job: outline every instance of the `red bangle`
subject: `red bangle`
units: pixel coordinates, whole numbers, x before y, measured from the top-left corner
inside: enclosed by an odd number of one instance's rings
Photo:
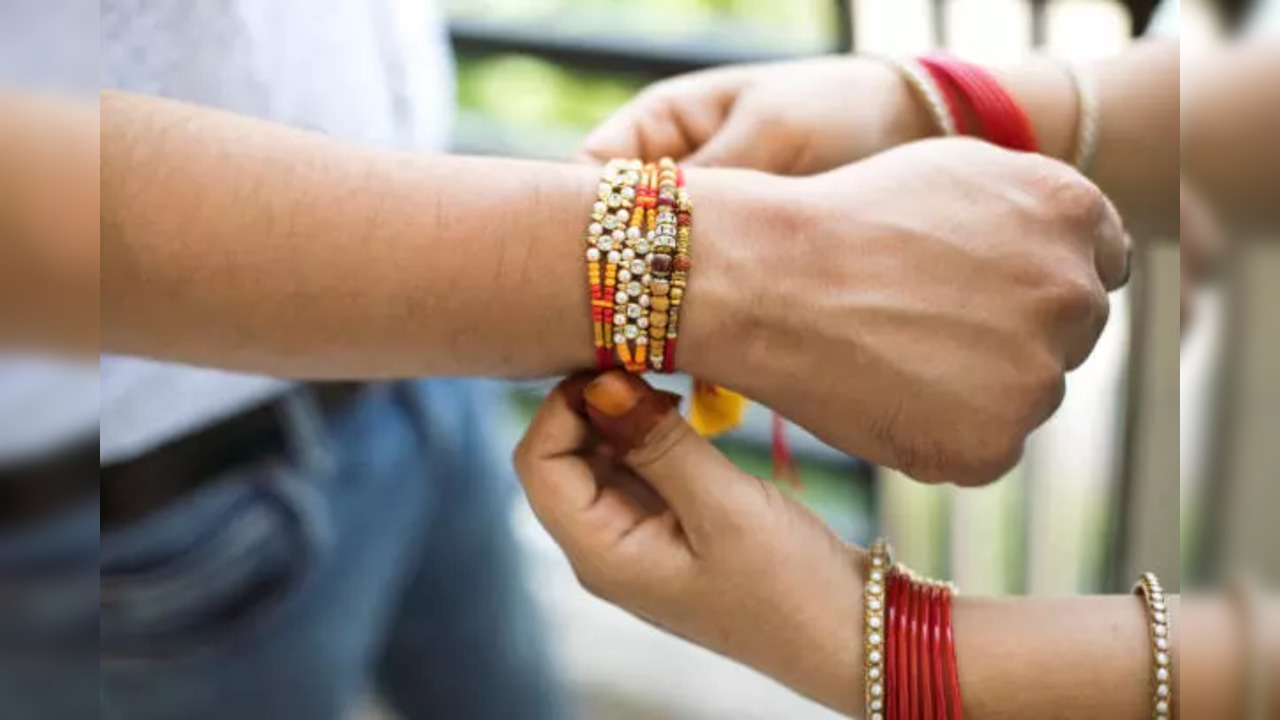
[[[1038,146],[1032,126],[1024,110],[991,73],[981,66],[944,56],[919,57],[918,62],[928,71],[938,85],[957,120],[958,126],[965,115],[959,108],[966,109],[978,120],[980,136],[993,143],[1009,149],[1036,153]]]
[[[936,655],[936,646],[933,640],[937,622],[936,588],[928,584],[921,584],[920,592],[924,600],[924,610],[922,614],[921,662],[922,685],[921,689],[922,719],[933,720],[937,717],[935,713],[935,687],[938,680],[933,670],[933,660]]]
[[[901,571],[894,571],[898,588],[896,594],[897,611],[893,638],[896,672],[894,693],[891,699],[893,717],[899,720],[908,720],[909,686],[909,655],[908,648],[909,610],[909,582]]]
[[[948,588],[945,592],[942,608],[942,657],[945,665],[950,704],[950,712],[951,720],[963,720],[964,716],[962,700],[958,675],[958,665],[955,653],[954,636],[952,621],[952,605],[953,597],[951,592]]]

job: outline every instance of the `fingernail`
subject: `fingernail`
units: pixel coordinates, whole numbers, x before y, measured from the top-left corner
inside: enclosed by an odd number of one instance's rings
[[[621,371],[609,371],[599,376],[589,383],[584,390],[584,398],[589,406],[608,417],[617,418],[626,415],[640,402],[643,392],[640,381]]]
[[[595,378],[583,391],[588,417],[603,439],[622,455],[644,442],[646,437],[668,412],[679,405],[680,397],[674,394],[655,390],[641,379],[621,371],[614,370]]]
[[[1127,286],[1131,278],[1134,267],[1135,257],[1135,249],[1132,240],[1130,240],[1126,255],[1125,267],[1120,286]]]

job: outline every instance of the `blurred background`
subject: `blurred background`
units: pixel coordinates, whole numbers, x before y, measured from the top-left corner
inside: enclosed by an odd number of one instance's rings
[[[1154,239],[1142,248],[1133,285],[1115,299],[1111,323],[1092,359],[1071,377],[1067,399],[1058,415],[1032,439],[1025,462],[1004,480],[980,491],[924,487],[831,450],[794,427],[790,432],[805,484],[797,495],[853,542],[888,533],[905,562],[928,574],[954,579],[973,595],[1122,592],[1141,569],[1155,569],[1171,588],[1209,579],[1222,557],[1249,543],[1261,548],[1280,546],[1278,538],[1236,538],[1226,518],[1250,504],[1251,478],[1278,466],[1264,462],[1252,469],[1225,459],[1251,456],[1249,448],[1230,447],[1219,429],[1223,416],[1248,411],[1224,402],[1222,296],[1210,300],[1180,368],[1177,243]],[[1181,34],[1185,54],[1208,43],[1249,14],[1248,2],[1168,2],[1159,14],[1154,1],[1081,0],[709,0],[446,0],[457,63],[459,111],[454,147],[460,152],[565,159],[594,125],[653,80],[722,63],[767,61],[849,51],[905,55],[942,47],[980,63],[1010,63],[1038,49],[1072,61],[1108,56],[1146,33]],[[526,548],[529,568],[584,717],[617,720],[784,718],[802,720],[836,717],[743,668],[659,633],[582,592],[558,550],[521,503],[514,516]],[[770,473],[768,411],[754,407],[745,426],[719,443],[743,468],[766,478]],[[513,445],[547,385],[534,383],[510,389],[505,432]],[[1246,351],[1248,366],[1265,375],[1267,351]],[[1270,447],[1264,431],[1255,442]]]

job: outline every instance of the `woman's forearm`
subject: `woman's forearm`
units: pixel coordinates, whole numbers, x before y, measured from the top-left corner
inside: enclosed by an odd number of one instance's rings
[[[403,155],[349,147],[317,135],[161,100],[104,92],[102,102],[102,350],[301,377],[467,374],[515,375],[556,372],[590,364],[592,358],[579,239],[595,194],[597,170],[585,167],[484,159]]]
[[[1099,105],[1098,143],[1090,177],[1112,198],[1124,216],[1130,231],[1142,237],[1178,235],[1179,139],[1179,45],[1177,41],[1142,42],[1119,55],[1083,69],[1093,81]],[[1072,81],[1058,61],[1040,58],[998,72],[1000,78],[1026,110],[1045,154],[1068,161],[1074,153],[1080,107]]]
[[[1188,178],[1205,197],[1223,222],[1232,230],[1273,235],[1280,229],[1280,203],[1276,202],[1280,179],[1280,143],[1275,142],[1276,128],[1280,126],[1280,45],[1270,40],[1236,45],[1185,69],[1183,101],[1184,129],[1183,166]]]

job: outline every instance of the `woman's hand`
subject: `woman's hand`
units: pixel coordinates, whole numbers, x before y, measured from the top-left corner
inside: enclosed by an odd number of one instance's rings
[[[819,176],[785,179],[748,171],[690,169],[687,175],[694,203],[693,269],[681,319],[679,367],[695,376],[736,390],[775,409],[838,448],[927,482],[984,483],[997,479],[1019,460],[1026,436],[1051,415],[1063,398],[1065,374],[1087,358],[1108,318],[1108,290],[1121,286],[1127,277],[1129,243],[1114,208],[1095,186],[1064,164],[1038,156],[1008,152],[975,140],[921,141]]]
[[[692,165],[745,167],[780,174],[811,174],[826,171],[904,143],[935,134],[928,112],[893,66],[881,61],[854,56],[713,69],[677,77],[651,86],[598,127],[585,142],[582,155],[603,161],[613,157],[672,157]]]
[[[698,436],[677,413],[676,400],[617,370],[589,381],[581,377],[564,382],[546,400],[516,452],[516,466],[536,515],[565,551],[581,583],[593,593],[670,632],[746,664],[839,711],[854,715],[860,705],[862,554],[841,541],[819,519],[771,485],[738,470],[706,440]]]

